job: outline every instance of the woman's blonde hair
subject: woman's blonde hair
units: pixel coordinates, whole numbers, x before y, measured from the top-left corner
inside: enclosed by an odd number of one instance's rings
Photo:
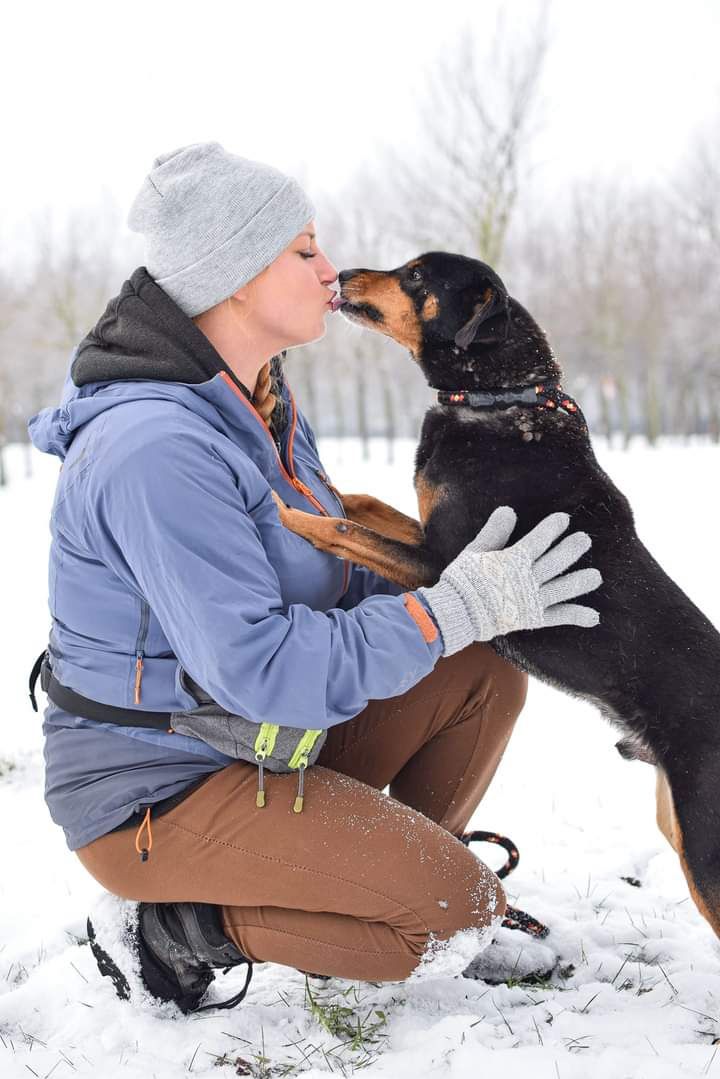
[[[282,390],[284,383],[282,364],[285,352],[273,357],[259,372],[253,397],[253,404],[271,431],[279,437],[287,423],[287,412],[285,403],[282,397]]]

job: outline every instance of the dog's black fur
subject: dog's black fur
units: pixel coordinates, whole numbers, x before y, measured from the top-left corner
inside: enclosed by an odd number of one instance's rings
[[[565,626],[512,633],[491,642],[497,652],[522,669],[567,692],[590,701],[626,735],[620,752],[659,764],[667,776],[681,836],[677,849],[697,905],[720,934],[720,633],[663,570],[636,534],[631,506],[597,461],[579,415],[522,405],[496,410],[434,405],[426,414],[416,457],[416,485],[440,492],[424,524],[424,540],[413,556],[425,565],[424,582],[436,580],[443,568],[472,540],[495,508],[507,504],[518,513],[511,544],[554,510],[570,514],[568,533],[582,529],[590,535],[593,545],[570,569],[596,566],[604,577],[600,588],[574,600],[597,608],[601,623],[589,629]],[[473,259],[443,252],[429,252],[392,271],[348,270],[339,275],[345,317],[408,344],[407,322],[416,319],[411,352],[431,386],[441,389],[491,390],[561,380],[561,371],[544,333],[489,266]],[[668,521],[672,514],[673,491],[666,491]],[[692,530],[687,531],[688,557],[692,557]]]

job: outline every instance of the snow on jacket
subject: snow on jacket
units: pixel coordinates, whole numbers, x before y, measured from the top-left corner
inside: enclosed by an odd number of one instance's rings
[[[226,709],[254,721],[320,729],[351,720],[371,700],[401,695],[431,671],[441,653],[442,640],[421,596],[316,548],[281,526],[271,490],[289,504],[312,513],[344,514],[318,456],[316,441],[287,384],[281,388],[289,419],[277,443],[243,387],[202,333],[141,267],[135,271],[73,354],[59,408],[43,408],[28,423],[33,445],[62,459],[52,512],[49,574],[50,658],[57,681],[90,699],[131,709],[171,712],[197,706],[182,680],[184,671]],[[194,737],[79,718],[48,702],[44,718],[45,796],[52,819],[62,827],[72,851],[122,823],[143,807],[176,794],[233,760]]]

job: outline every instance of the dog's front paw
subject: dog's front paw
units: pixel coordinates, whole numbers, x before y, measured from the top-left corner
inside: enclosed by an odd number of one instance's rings
[[[271,491],[272,496],[277,508],[281,524],[289,530],[305,538],[309,538],[308,533],[308,517],[311,523],[316,519],[315,515],[308,514],[303,511],[289,505],[285,503],[275,491]]]
[[[271,495],[277,507],[279,512],[290,508],[280,497],[274,490],[271,490]]]
[[[277,493],[273,490],[271,494],[277,508],[281,523],[286,527],[290,527],[290,523],[294,516],[298,516],[301,512],[284,502]]]

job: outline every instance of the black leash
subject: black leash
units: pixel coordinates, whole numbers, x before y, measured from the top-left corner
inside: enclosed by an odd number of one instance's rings
[[[517,847],[509,838],[496,833],[479,830],[474,830],[457,836],[460,841],[467,846],[472,842],[489,842],[503,847],[509,855],[506,863],[495,873],[501,880],[515,869],[519,861],[519,853]],[[549,932],[549,928],[526,912],[508,905],[502,923],[503,927],[520,930],[538,938],[545,938]]]

